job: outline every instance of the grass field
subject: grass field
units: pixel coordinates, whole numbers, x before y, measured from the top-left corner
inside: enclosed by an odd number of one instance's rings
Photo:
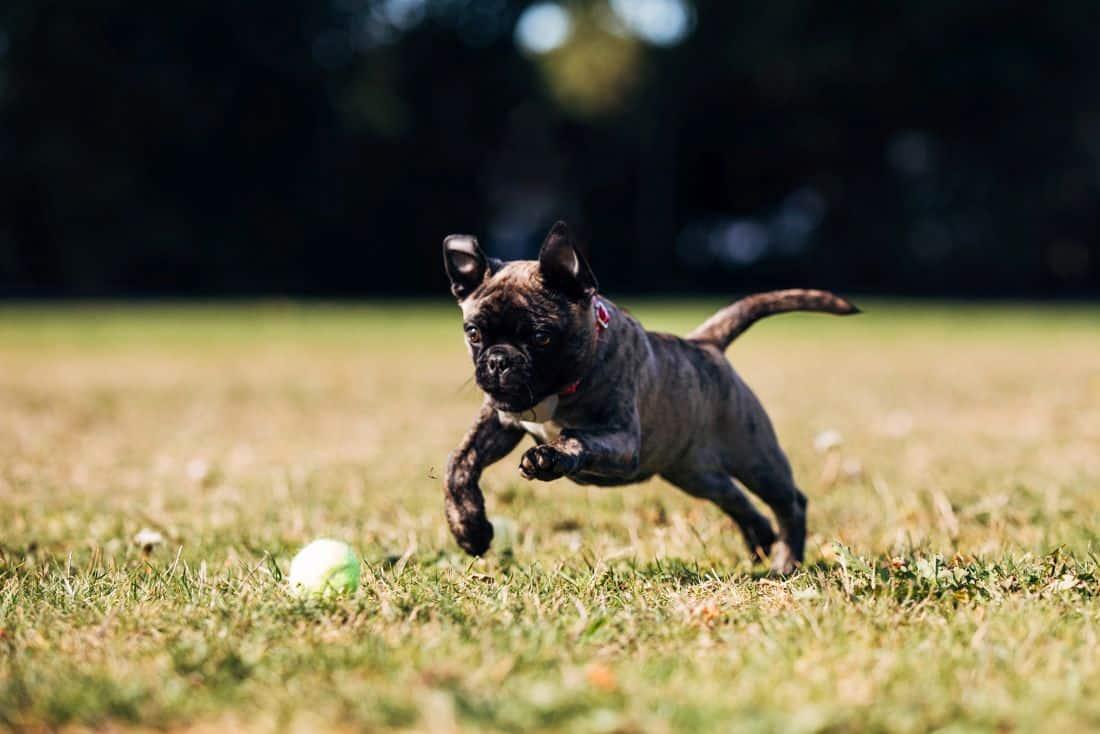
[[[473,562],[452,544],[442,516],[441,467],[480,403],[462,344],[457,308],[443,303],[413,305],[0,307],[0,727],[20,731],[572,731],[591,732],[1096,731],[1100,715],[1100,307],[867,304],[861,318],[789,315],[757,325],[728,355],[769,409],[811,505],[807,568],[785,581],[767,578],[749,564],[736,531],[718,511],[659,482],[614,491],[526,482],[517,475],[518,452],[487,472],[483,482],[491,514],[511,518],[518,530],[514,548]],[[302,601],[284,594],[284,577],[295,549],[318,535],[349,540],[363,555],[364,585],[350,598]],[[627,303],[651,327],[684,332],[720,303]],[[148,553],[131,539],[146,527],[167,539]],[[814,439],[830,429],[844,438],[840,448],[818,454]]]

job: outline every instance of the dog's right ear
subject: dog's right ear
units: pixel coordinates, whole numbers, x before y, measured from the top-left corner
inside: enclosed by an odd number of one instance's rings
[[[451,282],[451,291],[460,302],[480,285],[489,273],[490,261],[481,250],[475,237],[471,235],[453,234],[444,239],[443,248],[445,269]]]

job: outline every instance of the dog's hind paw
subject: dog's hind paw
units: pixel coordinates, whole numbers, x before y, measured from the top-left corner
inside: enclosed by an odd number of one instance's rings
[[[770,556],[772,561],[770,571],[770,575],[779,577],[788,576],[795,572],[802,565],[801,560],[795,557],[787,543],[781,540],[772,545]]]

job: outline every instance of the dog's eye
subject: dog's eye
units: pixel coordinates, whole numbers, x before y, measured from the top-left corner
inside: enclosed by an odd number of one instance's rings
[[[478,344],[481,342],[482,338],[480,330],[474,326],[467,326],[465,330],[467,340],[472,344]]]
[[[552,336],[547,332],[539,330],[534,333],[533,338],[533,342],[538,346],[546,346],[552,341]]]

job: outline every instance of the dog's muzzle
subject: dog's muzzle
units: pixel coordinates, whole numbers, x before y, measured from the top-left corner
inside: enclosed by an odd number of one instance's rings
[[[530,366],[528,360],[523,355],[513,348],[498,345],[490,348],[479,359],[476,366],[475,375],[478,386],[497,402],[510,409],[523,410],[530,407],[536,400],[529,387],[530,375]]]

